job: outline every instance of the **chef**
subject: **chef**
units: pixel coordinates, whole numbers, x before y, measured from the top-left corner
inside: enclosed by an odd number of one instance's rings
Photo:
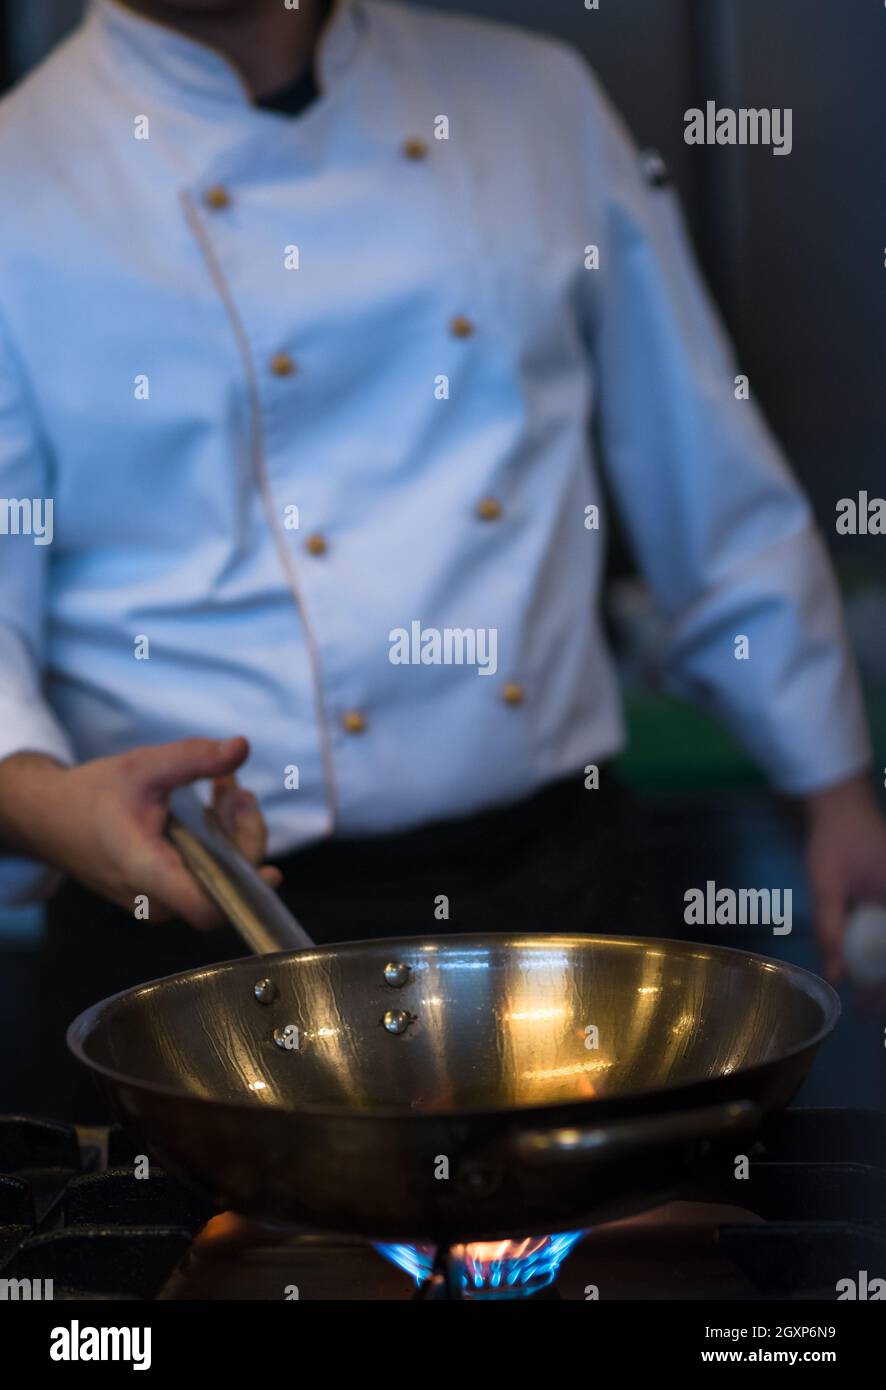
[[[668,627],[663,667],[670,689],[714,709],[781,789],[806,803],[818,933],[829,970],[838,971],[847,905],[886,894],[886,832],[870,786],[871,750],[832,573],[806,501],[747,392],[695,264],[660,165],[640,158],[583,61],[565,46],[515,29],[379,1],[93,0],[82,26],[0,106],[0,501],[10,522],[0,540],[0,830],[6,901],[26,900],[63,875],[47,919],[52,990],[83,972],[82,1000],[236,948],[193,931],[217,919],[162,835],[170,792],[194,781],[213,799],[225,827],[320,939],[485,928],[629,929],[640,865],[626,799],[610,769],[625,739],[619,697],[600,616],[605,477]]]

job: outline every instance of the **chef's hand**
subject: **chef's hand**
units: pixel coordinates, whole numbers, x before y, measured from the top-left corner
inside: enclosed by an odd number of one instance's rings
[[[843,974],[842,944],[849,914],[853,906],[866,901],[886,902],[886,822],[877,805],[868,777],[860,776],[809,798],[807,803],[809,812],[808,869],[813,895],[816,931],[823,955],[827,977],[836,982]]]
[[[138,895],[147,895],[151,922],[180,916],[196,928],[216,927],[223,920],[185,869],[175,849],[164,837],[170,794],[179,787],[207,777],[214,780],[214,808],[228,834],[252,864],[261,865],[266,850],[266,827],[255,797],[238,786],[234,773],[248,757],[248,743],[243,737],[221,741],[193,738],[140,749],[66,768],[45,755],[18,753],[0,763],[0,842],[6,850],[36,858],[79,880],[89,889],[133,912]],[[273,888],[280,883],[279,871],[268,865],[259,870]]]

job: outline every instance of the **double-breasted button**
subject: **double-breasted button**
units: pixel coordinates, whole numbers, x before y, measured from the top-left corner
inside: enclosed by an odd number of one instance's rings
[[[307,537],[305,543],[305,547],[310,555],[319,557],[325,555],[328,549],[328,545],[326,540],[320,533],[314,533]]]
[[[363,713],[357,710],[351,710],[344,713],[342,717],[342,726],[347,733],[356,735],[364,732],[367,726],[367,722]]]
[[[425,141],[416,137],[410,137],[403,142],[402,151],[405,157],[412,160],[422,160],[428,155],[428,147]]]
[[[215,185],[206,190],[204,197],[204,202],[206,206],[213,210],[222,210],[230,206],[231,200],[230,195],[225,187],[221,185]]]
[[[661,153],[654,149],[648,149],[641,152],[640,159],[642,168],[648,183],[657,188],[667,187],[671,181],[670,173]]]
[[[501,694],[504,702],[509,705],[514,706],[522,704],[524,700],[524,689],[520,683],[511,681],[506,683],[502,688]]]
[[[271,358],[270,365],[271,372],[276,376],[281,377],[285,377],[293,375],[296,370],[296,365],[292,357],[287,353],[282,351],[277,353]]]
[[[478,518],[484,521],[494,521],[500,519],[502,513],[502,509],[501,505],[495,497],[488,496],[481,499],[477,506],[476,511]]]
[[[457,314],[450,321],[449,329],[452,335],[459,338],[466,338],[472,335],[475,330],[473,321],[464,314]]]

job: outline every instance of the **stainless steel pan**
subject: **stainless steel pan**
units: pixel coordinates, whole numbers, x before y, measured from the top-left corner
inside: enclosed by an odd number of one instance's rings
[[[582,1227],[642,1208],[671,1194],[702,1154],[745,1151],[765,1114],[788,1103],[840,1013],[838,998],[826,983],[799,968],[745,952],[668,940],[498,932],[313,946],[280,902],[186,798],[178,798],[171,835],[192,870],[255,950],[297,942],[303,949],[193,970],[129,990],[86,1010],[68,1030],[70,1048],[101,1079],[123,1119],[168,1169],[190,1179],[219,1203],[244,1214],[391,1239],[429,1238],[439,1242],[519,1236]]]

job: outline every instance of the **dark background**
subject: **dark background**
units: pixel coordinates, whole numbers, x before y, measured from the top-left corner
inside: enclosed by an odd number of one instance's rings
[[[437,6],[540,29],[572,42],[593,64],[641,145],[662,150],[682,197],[704,269],[737,344],[741,365],[812,498],[823,532],[837,562],[874,727],[880,785],[886,754],[886,537],[836,537],[835,501],[863,489],[886,496],[886,397],[882,345],[886,339],[886,83],[886,10],[881,0],[600,0],[600,11],[586,10],[582,0],[438,0]],[[707,720],[645,687],[632,654],[638,634],[620,630],[631,742],[622,771],[654,809],[654,843],[670,875],[672,895],[663,910],[681,936],[677,905],[683,888],[713,878],[723,883],[794,886],[795,930],[784,939],[747,929],[735,944],[817,968],[797,820],[762,790],[759,776],[731,741]],[[883,1019],[855,1013],[851,992],[842,991],[849,1008],[836,1037],[824,1050],[804,1097],[818,1104],[883,1104]],[[730,107],[793,108],[793,153],[776,158],[768,148],[687,147],[683,140],[685,110],[711,99]],[[0,0],[0,86],[26,71],[77,18],[81,0]],[[33,996],[29,961],[35,935],[10,918],[6,924],[4,1011],[10,1024],[48,1003]],[[623,581],[631,562],[615,537],[609,578]],[[619,584],[611,584],[615,613]]]

